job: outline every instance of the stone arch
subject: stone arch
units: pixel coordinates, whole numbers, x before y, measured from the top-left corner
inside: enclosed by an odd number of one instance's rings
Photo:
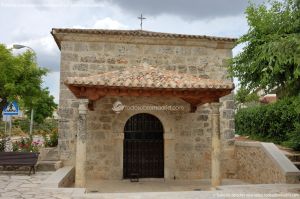
[[[175,120],[174,115],[169,113],[166,111],[141,110],[140,110],[127,110],[119,113],[115,116],[112,132],[113,130],[113,139],[115,144],[116,150],[115,152],[119,162],[118,175],[121,180],[123,177],[123,149],[124,135],[123,131],[126,123],[128,119],[134,115],[141,113],[145,113],[150,114],[158,118],[162,124],[163,128],[164,150],[164,179],[173,179],[175,172],[175,166],[174,168],[175,162],[175,134],[176,124]],[[142,100],[136,100],[131,103],[125,103],[131,105],[160,105],[159,103],[155,103],[155,100],[140,99]],[[129,102],[122,98],[122,101]]]
[[[175,125],[174,119],[174,115],[170,114],[166,111],[162,111],[144,110],[124,110],[117,115],[115,119],[116,125],[113,126],[113,131],[117,137],[123,139],[122,135],[127,120],[135,114],[144,113],[150,114],[156,117],[160,120],[163,125],[164,135],[164,139],[173,139],[174,137]],[[127,100],[125,104],[129,106],[138,105],[145,105],[143,106],[151,105],[155,105],[159,106],[161,104],[153,102],[153,100],[146,99],[142,99],[142,100],[135,101],[131,103],[130,104]]]
[[[130,117],[126,122],[124,129],[123,156],[123,178],[131,178],[135,177],[144,178],[164,178],[164,155],[163,124],[158,118],[151,114],[145,113],[139,113]]]

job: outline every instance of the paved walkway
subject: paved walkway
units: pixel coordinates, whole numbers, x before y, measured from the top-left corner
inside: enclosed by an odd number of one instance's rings
[[[35,199],[183,199],[220,199],[243,198],[247,199],[254,198],[280,198],[284,199],[291,198],[300,198],[300,184],[294,185],[283,185],[279,184],[271,185],[225,185],[220,187],[221,190],[213,191],[197,191],[163,192],[147,192],[125,193],[93,193],[83,194],[81,190],[73,188],[56,188],[52,189],[39,187],[41,183],[50,176],[52,172],[37,172],[37,174],[28,177],[26,174],[0,174],[0,199],[22,199],[26,198]]]
[[[20,174],[0,174],[0,198],[3,199],[41,199],[71,199],[76,190],[71,188],[72,189],[63,188],[65,189],[46,189],[40,188],[40,184],[53,173],[51,172],[38,172],[34,175],[29,176],[25,174],[29,173],[27,172]]]
[[[102,193],[124,193],[147,192],[166,192],[199,191],[211,191],[211,184],[210,180],[205,179],[201,180],[169,180],[165,181],[162,179],[140,179],[140,182],[130,182],[130,180],[102,180],[104,181],[95,180],[93,181],[91,180],[87,182],[87,193],[93,193],[97,192]],[[225,185],[234,185],[249,184],[240,180],[230,179],[223,179],[222,184]]]

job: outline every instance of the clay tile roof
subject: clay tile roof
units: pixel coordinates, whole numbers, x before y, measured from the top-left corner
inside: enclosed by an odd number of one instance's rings
[[[219,80],[205,79],[194,76],[190,74],[180,73],[174,71],[164,70],[156,68],[150,67],[133,67],[123,71],[114,71],[96,75],[84,77],[69,77],[63,82],[67,85],[84,86],[90,87],[94,86],[111,87],[119,87],[142,88],[162,88],[185,89],[220,89],[231,90],[235,87],[232,82],[223,80]]]
[[[220,37],[201,35],[194,35],[180,34],[168,33],[156,32],[141,30],[118,30],[98,29],[79,29],[59,28],[53,28],[51,33],[54,35],[58,33],[72,33],[87,34],[114,35],[135,36],[155,37],[168,38],[188,38],[201,39],[216,40],[223,41],[234,42],[238,39],[234,38]]]

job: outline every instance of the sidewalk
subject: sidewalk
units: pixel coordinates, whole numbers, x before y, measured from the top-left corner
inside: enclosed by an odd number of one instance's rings
[[[145,192],[123,193],[93,193],[83,194],[83,191],[75,188],[41,188],[40,184],[52,174],[52,172],[37,172],[35,175],[29,176],[23,173],[17,174],[0,174],[0,198],[3,199],[73,199],[138,199],[214,199],[247,198],[274,198],[278,199],[280,198],[284,199],[291,198],[300,198],[300,184],[295,184],[291,185],[281,184],[255,185],[224,185],[219,187],[220,190],[208,191],[187,191],[165,192]]]

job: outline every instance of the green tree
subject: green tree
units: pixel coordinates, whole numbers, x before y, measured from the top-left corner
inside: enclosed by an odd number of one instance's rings
[[[252,92],[261,89],[269,92],[275,88],[280,96],[291,96],[300,94],[300,0],[289,0],[277,1],[269,1],[270,5],[259,5],[251,4],[246,10],[247,19],[250,28],[247,33],[238,40],[238,44],[245,45],[242,52],[232,59],[229,69],[231,76],[237,77],[240,81],[241,87]]]
[[[48,73],[47,69],[38,67],[38,66],[35,60],[35,54],[27,50],[25,53],[15,56],[12,54],[11,50],[6,48],[4,45],[0,44],[0,97],[2,100],[0,103],[0,116],[2,116],[2,111],[7,102],[10,101],[15,100],[19,102],[24,110],[31,110],[31,108],[36,109],[36,114],[35,121],[41,122],[47,117],[51,116],[53,111],[57,106],[53,100],[53,96],[50,96],[49,92],[46,88],[42,88],[42,77]]]
[[[238,103],[256,102],[260,101],[259,100],[259,96],[254,92],[255,93],[250,93],[250,91],[244,88],[240,88],[235,95],[235,101]]]
[[[51,95],[50,94],[47,88],[44,89],[40,90],[40,91],[39,95],[35,96],[34,103],[33,102],[34,114],[34,121],[41,123],[43,122],[45,118],[52,117],[54,109],[58,107],[54,101],[54,97]],[[29,117],[31,113],[31,110],[27,108],[26,115]]]

